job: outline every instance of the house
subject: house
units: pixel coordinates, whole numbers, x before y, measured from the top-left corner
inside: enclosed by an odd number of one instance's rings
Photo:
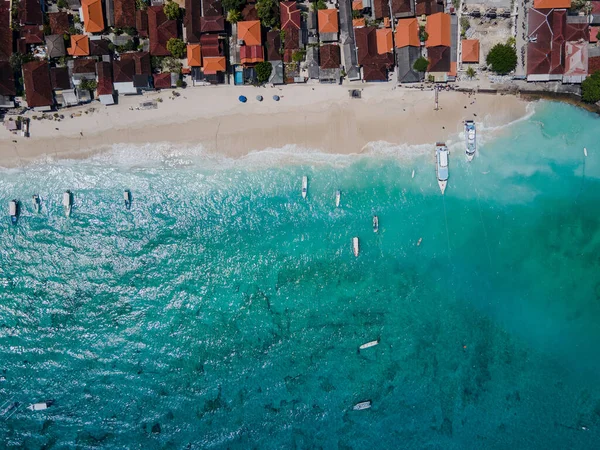
[[[136,26],[136,0],[113,0],[114,6],[114,26],[119,28],[134,27]]]
[[[394,57],[392,47],[387,51],[390,42],[388,36],[387,29],[377,29],[373,27],[362,27],[354,29],[357,52],[357,62],[362,68],[363,74],[362,78],[366,81],[387,81],[388,77],[387,72],[394,64]]]
[[[48,14],[49,23],[51,30],[52,34],[67,34],[70,27],[69,19],[69,15],[65,12],[57,12]]]
[[[70,40],[71,38],[71,45],[68,51],[69,55],[74,56],[88,56],[90,53],[89,39],[87,35],[71,35]]]
[[[42,6],[40,0],[21,0],[17,3],[18,7],[18,19],[21,25],[35,25],[40,26],[44,23],[43,19]]]
[[[262,45],[262,38],[260,21],[242,21],[237,23],[238,38],[238,42],[240,42],[240,46],[239,50],[240,54],[240,63],[246,66],[255,64],[255,63],[264,61],[264,53]]]
[[[200,24],[202,13],[201,14],[202,0],[185,0],[185,13],[184,22],[186,39],[188,43],[197,43],[200,41],[201,29]]]
[[[90,55],[98,56],[109,55],[113,53],[110,48],[111,42],[107,39],[105,39],[100,36],[91,36],[89,40],[90,51]]]
[[[279,61],[282,59],[282,55],[280,54],[281,44],[281,35],[280,31],[275,30],[271,30],[267,32],[265,45],[266,49],[266,56],[267,60],[272,61]]]
[[[53,90],[60,90],[71,89],[72,87],[68,69],[67,67],[54,67],[50,69],[51,86]]]
[[[389,16],[390,12],[389,5],[387,0],[372,0],[371,15],[373,19],[378,20],[382,19]]]
[[[583,40],[576,42],[565,42],[565,70],[563,76],[563,83],[581,83],[588,76],[588,43]]]
[[[200,39],[200,43],[202,58],[207,57],[215,57],[224,55],[223,43],[222,42],[217,35],[211,34],[203,34]]]
[[[416,16],[421,16],[425,15],[427,16],[438,13],[444,12],[444,4],[443,0],[415,0],[415,10]]]
[[[416,18],[400,19],[397,23],[395,36],[397,67],[397,80],[401,83],[420,82],[422,79],[422,74],[414,70],[414,64],[421,56],[421,52],[419,34],[419,25]]]
[[[97,82],[97,86],[96,93],[102,105],[110,105],[114,104],[114,93],[112,71],[112,64],[108,62],[96,62]]]
[[[463,39],[462,42],[462,63],[473,63],[478,64],[480,57],[480,45],[478,40],[474,39],[468,40],[470,39]]]
[[[255,4],[251,3],[247,3],[244,7],[241,12],[241,15],[244,21],[260,20],[259,19]]]
[[[162,6],[152,6],[147,8],[148,22],[148,28],[150,43],[150,54],[153,56],[169,56],[170,54],[167,48],[167,43],[169,39],[178,37],[178,30],[177,21],[167,19]]]
[[[26,44],[33,45],[45,44],[44,38],[44,34],[41,26],[37,25],[22,25],[19,32],[21,38]]]
[[[8,61],[0,61],[0,96],[5,97],[12,97],[16,95],[16,89],[14,77],[14,73]],[[1,104],[7,104],[7,100],[3,100]]]
[[[149,34],[148,31],[148,15],[146,10],[136,10],[136,28],[140,37],[147,38]]]
[[[82,0],[81,3],[82,18],[84,25],[84,30],[89,33],[101,33],[105,28],[102,4],[102,0]]]
[[[426,31],[429,37],[426,42],[426,46],[429,63],[428,72],[436,77],[436,81],[446,81],[448,72],[450,72],[452,59],[451,54],[451,24],[450,15],[443,13],[436,13],[427,17],[426,27]]]
[[[415,16],[416,5],[415,4],[415,0],[391,0],[391,14],[396,18],[406,18]]]
[[[13,32],[10,28],[10,3],[2,0],[0,3],[0,61],[9,60],[13,52]]]
[[[200,44],[187,44],[187,65],[190,67],[201,67],[202,65],[201,48]]]
[[[272,66],[272,71],[268,81],[269,84],[277,85],[284,84],[285,80],[284,79],[284,66],[282,60],[276,61],[274,60],[270,62]]]
[[[300,44],[300,30],[293,28],[288,28],[287,30],[283,30],[285,35],[284,40],[284,51],[283,60],[288,63],[293,61],[293,54],[299,50]]]
[[[49,66],[47,62],[43,61],[34,61],[23,64],[22,68],[26,99],[28,107],[33,108],[38,108],[42,110],[50,110],[54,103],[53,93],[50,78]]]
[[[533,4],[533,8],[538,9],[569,9],[571,6],[571,0],[534,0]]]
[[[220,0],[202,0],[202,16],[205,17],[218,16],[223,14],[223,10],[222,5]]]
[[[201,17],[200,22],[200,27],[201,33],[216,32],[223,32],[225,29],[225,24],[224,17],[221,15],[217,16]]]
[[[283,30],[284,38],[284,62],[291,62],[293,53],[301,48],[301,14],[296,2],[294,1],[286,1],[280,3],[280,12],[281,30]]]
[[[113,60],[113,89],[119,93],[125,95],[134,94],[138,94],[138,90],[134,87],[135,65],[134,59],[129,59]]]
[[[317,15],[319,38],[321,42],[334,42],[338,41],[339,26],[338,17],[338,9],[323,9],[318,11]]]
[[[141,75],[148,76],[152,73],[151,66],[151,60],[149,52],[141,52],[133,52],[125,53],[121,54],[121,60],[130,60],[134,61],[135,75]]]
[[[225,57],[221,56],[219,57],[206,57],[203,61],[204,65],[203,66],[203,71],[205,75],[215,75],[219,72],[225,73],[226,69],[226,61]]]
[[[96,80],[96,69],[95,60],[91,58],[77,58],[67,63],[70,68],[71,66],[72,82],[75,87],[79,86],[82,80]]]
[[[45,36],[46,45],[47,49],[47,56],[50,58],[56,58],[67,55],[66,53],[63,35],[61,34],[56,34],[50,35]]]
[[[320,69],[319,78],[320,82],[326,82],[339,83],[341,79],[341,62],[340,47],[336,44],[326,44],[320,47],[319,52]]]
[[[167,72],[163,72],[163,73],[153,75],[153,84],[155,89],[168,89],[172,87],[171,77],[171,73]]]

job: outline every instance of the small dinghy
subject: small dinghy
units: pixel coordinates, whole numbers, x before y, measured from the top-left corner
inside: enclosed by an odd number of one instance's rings
[[[340,203],[341,195],[341,191],[339,190],[337,190],[335,196],[335,203],[336,207],[339,207]]]
[[[420,246],[422,242],[422,238],[419,238],[416,245],[419,246]]]
[[[584,156],[587,157],[588,155],[587,150],[588,149],[584,147]]]
[[[368,400],[366,401],[360,402],[355,405],[354,404],[353,410],[357,411],[359,410],[363,410],[371,408],[372,404],[370,400]]]
[[[373,216],[373,231],[376,233],[378,233],[379,227],[378,216]]]
[[[11,200],[9,203],[9,212],[12,224],[15,225],[17,224],[19,211],[18,210],[18,204],[17,200]]]
[[[124,201],[126,209],[129,210],[131,206],[131,194],[129,190],[125,190],[124,193]]]
[[[307,194],[307,185],[308,181],[307,176],[303,176],[302,179],[302,198],[306,198]]]
[[[358,257],[359,253],[359,241],[358,237],[354,237],[353,240],[353,250],[355,257]]]
[[[51,400],[49,401],[32,404],[26,408],[32,411],[38,411],[45,410],[51,406],[54,402]]]
[[[63,197],[63,205],[66,217],[70,217],[72,209],[72,195],[70,190],[68,190],[64,192]]]
[[[358,350],[362,350],[373,347],[379,344],[379,339],[376,340],[372,341],[371,341],[361,345]]]
[[[32,197],[33,208],[34,208],[35,213],[39,213],[40,211],[41,206],[41,202],[40,198],[38,194],[34,194]]]

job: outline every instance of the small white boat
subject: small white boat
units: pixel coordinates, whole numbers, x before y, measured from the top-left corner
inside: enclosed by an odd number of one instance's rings
[[[18,212],[19,214],[18,208],[18,204],[17,200],[11,200],[9,203],[9,212],[11,220],[12,225],[16,225],[18,220]]]
[[[587,150],[588,149],[584,147],[584,156],[587,157],[588,155]]]
[[[374,215],[376,216],[373,216],[373,231],[376,233],[378,233],[379,227],[378,216]]]
[[[438,181],[439,186],[442,194],[444,194],[447,184],[449,174],[448,167],[448,149],[444,143],[439,143],[439,141],[436,145],[436,173]]]
[[[355,405],[354,404],[353,410],[363,410],[371,408],[372,404],[370,400],[368,400],[366,401],[360,402]]]
[[[340,204],[341,192],[340,190],[337,190],[335,196],[335,203],[336,207],[339,207]]]
[[[307,176],[303,176],[302,179],[302,198],[306,198],[307,194],[308,181]]]
[[[68,190],[64,192],[63,197],[63,205],[66,217],[70,217],[72,209],[72,195],[70,191],[71,190]]]
[[[358,350],[362,350],[373,347],[379,344],[379,339],[376,340],[372,341],[371,341],[361,345]]]
[[[40,198],[38,194],[34,194],[32,197],[33,208],[34,208],[35,213],[39,213],[40,211],[41,206],[41,202]]]
[[[475,155],[476,151],[476,132],[475,123],[471,120],[466,120],[465,125],[466,151],[465,151],[468,161],[472,161]]]
[[[415,174],[415,170],[413,169],[411,178],[414,178]]]
[[[126,209],[129,210],[131,206],[131,194],[129,190],[125,190],[124,193],[124,201]]]
[[[45,410],[53,404],[53,401],[45,401],[47,402],[43,402],[32,404],[26,408],[32,411],[38,411]]]
[[[422,238],[419,238],[416,245],[419,246],[420,246],[422,242]]]
[[[359,254],[359,241],[358,237],[354,237],[352,243],[353,241],[353,251],[355,256],[357,257]]]

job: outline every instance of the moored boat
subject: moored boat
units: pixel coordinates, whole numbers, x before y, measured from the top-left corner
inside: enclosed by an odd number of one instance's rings
[[[465,123],[465,131],[466,147],[466,151],[465,151],[468,161],[470,161],[474,158],[476,151],[476,130],[474,121],[468,119]]]
[[[16,225],[16,224],[18,220],[19,211],[18,204],[17,200],[11,200],[9,203],[9,212],[11,220],[12,225]]]
[[[373,231],[376,233],[378,233],[379,227],[378,216],[374,215],[376,216],[373,216]]]
[[[308,182],[307,176],[303,176],[302,179],[302,198],[306,198],[307,194],[307,190]]]
[[[584,156],[587,157],[588,155],[587,148],[584,147]]]
[[[40,198],[38,194],[34,194],[32,197],[33,208],[34,208],[35,213],[39,213],[40,212],[41,202]]]
[[[66,217],[70,217],[72,209],[72,195],[70,190],[68,190],[64,192],[63,197],[63,205]]]
[[[341,191],[337,189],[335,197],[335,201],[336,207],[339,207],[340,203],[341,195]]]
[[[448,149],[444,143],[439,143],[439,141],[436,145],[436,173],[438,181],[439,186],[442,194],[444,194],[447,184],[449,174],[448,167]]]
[[[129,190],[125,190],[124,193],[124,201],[126,209],[129,210],[131,206],[131,194]]]
[[[363,410],[371,408],[372,405],[371,400],[366,400],[368,401],[363,401],[358,403],[354,405],[353,410]]]
[[[359,254],[359,241],[358,237],[354,237],[352,243],[353,241],[353,251],[355,256],[357,257]]]
[[[358,350],[362,350],[373,347],[379,344],[379,339],[376,340],[372,341],[371,341],[361,345]]]

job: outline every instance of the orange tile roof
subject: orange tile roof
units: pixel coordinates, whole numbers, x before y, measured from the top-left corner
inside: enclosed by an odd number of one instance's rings
[[[70,40],[71,38],[71,45],[68,51],[69,55],[76,56],[88,56],[90,53],[89,39],[87,35],[71,35]]]
[[[569,9],[571,6],[571,0],[534,0],[534,9],[551,9],[553,8],[558,9]]]
[[[219,71],[224,72],[226,71],[226,61],[225,57],[204,57],[204,74],[208,75],[215,74]]]
[[[390,28],[381,28],[376,30],[376,43],[377,53],[380,55],[393,52],[392,32]]]
[[[419,27],[418,22],[416,18],[410,18],[408,19],[400,19],[397,24],[395,38],[396,47],[400,48],[408,46],[420,47],[419,31]]]
[[[354,28],[365,27],[366,25],[366,19],[364,18],[360,18],[358,19],[353,19],[352,23],[353,27]]]
[[[479,55],[480,45],[478,40],[475,39],[471,40],[462,40],[462,62],[469,63],[479,63]]]
[[[389,28],[391,27],[390,18],[388,17],[384,17],[383,22],[384,28]]]
[[[201,48],[200,44],[187,44],[187,62],[189,67],[198,67],[202,66]]]
[[[352,3],[352,10],[362,10],[363,8],[363,4],[362,0],[354,0]]]
[[[254,21],[241,21],[237,23],[238,31],[238,39],[243,40],[245,45],[249,46],[262,45],[261,27],[259,19]]]
[[[448,76],[452,76],[456,77],[457,73],[457,63],[453,61],[450,64],[450,71],[448,72]]]
[[[102,5],[102,0],[81,0],[82,9],[84,26],[85,31],[92,33],[102,32],[105,28]]]
[[[336,33],[339,31],[338,14],[338,9],[324,9],[322,10],[318,10],[318,29],[319,33]]]
[[[450,15],[443,13],[437,13],[427,17],[426,27],[426,31],[428,35],[428,38],[426,42],[426,47],[443,46],[451,47],[451,32]]]

